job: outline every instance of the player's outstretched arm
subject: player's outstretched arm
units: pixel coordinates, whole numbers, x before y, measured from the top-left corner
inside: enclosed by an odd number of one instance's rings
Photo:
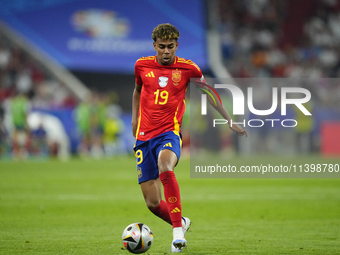
[[[223,118],[227,120],[229,125],[230,129],[236,132],[239,136],[243,136],[244,134],[247,138],[248,136],[248,135],[247,131],[237,124],[233,123],[231,118],[227,111],[221,103],[214,92],[207,86],[204,88],[210,92],[210,94],[215,98],[213,99],[209,96],[207,96],[208,102],[220,113]],[[202,93],[204,93],[206,94],[203,90]]]
[[[132,127],[132,132],[134,137],[136,137],[136,134],[138,122],[138,118],[140,103],[140,99],[142,86],[135,84],[135,88],[133,93],[132,106],[132,123],[131,121]]]

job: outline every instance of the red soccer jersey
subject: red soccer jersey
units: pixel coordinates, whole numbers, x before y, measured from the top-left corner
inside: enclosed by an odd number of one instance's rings
[[[140,107],[137,131],[136,136],[138,140],[146,141],[168,131],[180,132],[180,129],[185,108],[185,93],[191,78],[203,78],[202,72],[198,66],[190,60],[187,60],[176,56],[172,64],[166,66],[158,64],[156,56],[151,56],[138,59],[135,65],[135,74],[136,84],[142,86],[140,102]]]

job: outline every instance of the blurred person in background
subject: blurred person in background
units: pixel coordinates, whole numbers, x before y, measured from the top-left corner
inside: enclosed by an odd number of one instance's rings
[[[296,149],[298,153],[307,154],[312,153],[313,151],[313,139],[312,132],[314,127],[313,118],[311,118],[305,115],[299,110],[298,110],[295,106],[294,111],[295,109],[296,121],[300,124],[295,127],[296,135]],[[304,106],[309,112],[313,113],[313,109],[311,101],[304,104]]]
[[[107,112],[106,105],[107,103],[104,95],[100,95],[99,93],[94,93],[92,97],[91,105],[90,122],[91,129],[90,140],[90,151],[91,155],[95,158],[100,158],[104,156],[103,140],[103,136],[105,124],[107,117]]]
[[[107,110],[107,118],[105,122],[104,128],[103,139],[103,143],[104,147],[105,155],[109,157],[110,156],[126,154],[126,149],[120,136],[124,133],[125,127],[124,123],[119,116],[120,112],[118,108],[113,106],[109,106]]]
[[[7,156],[10,152],[10,148],[9,133],[5,125],[4,121],[5,113],[4,109],[0,106],[0,158],[4,156]]]
[[[91,143],[91,127],[90,123],[91,119],[91,104],[89,100],[83,102],[81,102],[77,105],[74,111],[74,117],[77,129],[78,132],[80,137],[80,141],[78,147],[78,154],[81,156],[86,156],[90,153]]]
[[[29,128],[27,124],[27,116],[30,110],[30,104],[26,95],[24,94],[19,94],[13,98],[10,102],[10,110],[14,129],[12,136],[13,158],[27,158],[29,151],[30,142],[30,138],[29,134],[30,132]]]
[[[106,100],[107,104],[106,105],[106,116],[104,125],[103,140],[104,151],[106,156],[108,157],[116,155],[121,155],[129,153],[122,138],[122,134],[123,134],[125,130],[125,126],[123,121],[120,116],[122,111],[121,107],[118,105],[119,97],[118,95],[114,90],[107,95]]]

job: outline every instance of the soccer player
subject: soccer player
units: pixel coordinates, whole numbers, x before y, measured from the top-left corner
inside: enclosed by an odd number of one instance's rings
[[[91,147],[91,140],[92,142],[91,135],[91,105],[90,101],[87,100],[78,104],[74,111],[74,116],[77,129],[80,135],[80,140],[81,138],[78,148],[78,152],[81,156],[85,156],[89,154]]]
[[[27,116],[29,112],[31,107],[28,99],[26,94],[20,93],[14,97],[11,101],[10,110],[11,108],[12,119],[14,128],[13,137],[13,156],[16,158],[26,158],[29,152],[30,142],[29,136],[30,132],[27,122]]]
[[[137,60],[135,67],[135,88],[133,93],[132,114],[132,130],[136,140],[134,148],[137,164],[138,180],[147,206],[151,212],[173,226],[173,240],[171,246],[171,252],[181,252],[183,247],[188,246],[184,236],[190,225],[190,219],[182,216],[182,212],[179,186],[174,173],[174,169],[180,158],[182,144],[180,130],[183,114],[185,110],[185,93],[191,78],[197,78],[204,83],[204,78],[200,69],[196,64],[189,60],[176,56],[176,51],[178,47],[179,31],[172,24],[160,24],[152,32],[153,45],[156,52],[156,56],[143,57]],[[218,112],[230,123],[231,119],[227,112],[221,104],[215,106],[208,96],[209,101]],[[230,128],[240,135],[247,135],[246,131],[234,123]],[[163,187],[165,200],[162,200],[161,184]]]

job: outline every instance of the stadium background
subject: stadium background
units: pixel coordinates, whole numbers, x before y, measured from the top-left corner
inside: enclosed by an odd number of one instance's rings
[[[180,45],[178,55],[192,60],[199,65],[207,77],[220,78],[232,77],[237,78],[254,78],[258,77],[283,78],[338,78],[340,67],[338,43],[340,39],[339,25],[340,21],[338,1],[326,0],[303,1],[271,1],[265,0],[245,1],[197,1],[193,0],[182,3],[178,1],[131,1],[120,2],[105,1],[95,2],[90,0],[82,1],[18,1],[1,1],[1,68],[2,72],[1,89],[2,125],[8,137],[2,139],[2,157],[10,156],[12,126],[10,112],[10,100],[18,93],[30,93],[31,110],[55,116],[60,120],[64,129],[64,140],[70,155],[77,155],[81,139],[73,111],[86,98],[91,98],[90,104],[96,105],[104,101],[111,107],[106,117],[120,119],[124,124],[107,135],[108,144],[117,143],[118,150],[112,150],[105,154],[130,153],[133,140],[130,131],[131,97],[134,85],[133,72],[134,62],[140,57],[154,54],[150,33],[157,23],[171,22],[181,30]],[[312,88],[313,120],[306,124],[304,130],[292,130],[290,141],[294,144],[297,136],[301,148],[290,151],[308,153],[322,153],[339,155],[339,146],[332,144],[333,140],[339,140],[339,84],[319,84]],[[270,137],[270,133],[283,131],[278,129],[272,131],[256,130],[256,137],[261,137],[263,152],[285,153],[279,147],[283,144]],[[256,144],[260,143],[255,139],[251,141],[252,153],[257,153]],[[259,94],[266,94],[270,86],[258,88]],[[58,140],[52,135],[47,135],[49,139]]]

